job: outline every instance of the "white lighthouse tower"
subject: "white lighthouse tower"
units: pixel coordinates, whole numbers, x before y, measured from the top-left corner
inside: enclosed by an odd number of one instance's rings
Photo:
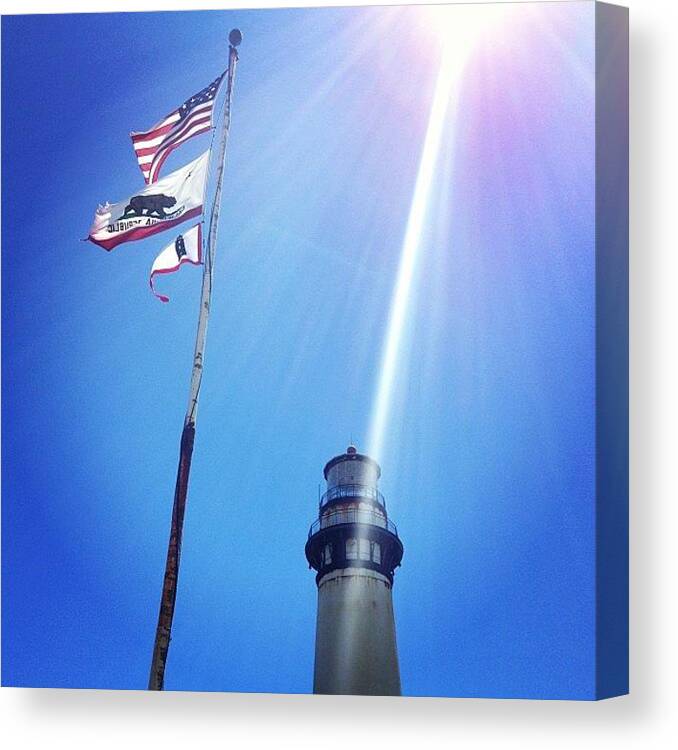
[[[384,499],[377,487],[381,471],[377,462],[350,446],[345,453],[331,459],[324,468],[327,490],[320,500],[319,517],[311,526],[305,550],[309,565],[317,571],[318,600],[314,678],[314,694],[401,695],[401,689],[392,598],[393,575],[402,560],[403,548],[395,526],[388,518]]]

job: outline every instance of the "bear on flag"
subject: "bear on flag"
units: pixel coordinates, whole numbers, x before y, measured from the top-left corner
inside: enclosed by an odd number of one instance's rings
[[[202,239],[201,224],[197,224],[183,234],[181,234],[157,256],[152,266],[149,281],[151,289],[155,295],[163,302],[168,302],[170,297],[157,293],[154,286],[154,275],[172,273],[178,270],[182,264],[187,263],[199,266],[202,262]]]
[[[87,239],[109,251],[124,242],[142,239],[163,231],[202,214],[206,178],[210,151],[206,151],[195,160],[154,183],[147,185],[132,197],[114,204],[107,203],[97,209],[94,220]]]

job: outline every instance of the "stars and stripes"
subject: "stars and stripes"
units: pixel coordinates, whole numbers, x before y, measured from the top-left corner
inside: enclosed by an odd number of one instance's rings
[[[209,85],[188,99],[179,107],[146,132],[132,132],[131,137],[138,162],[147,185],[158,180],[160,170],[165,160],[173,150],[192,137],[211,130],[212,124],[212,117],[214,102],[224,75],[223,73]]]

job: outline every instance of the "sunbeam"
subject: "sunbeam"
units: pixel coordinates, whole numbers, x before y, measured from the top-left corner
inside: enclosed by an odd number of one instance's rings
[[[368,431],[367,448],[370,455],[381,461],[394,395],[396,377],[401,359],[408,315],[411,306],[418,265],[421,259],[425,231],[444,133],[454,138],[447,115],[455,106],[464,68],[473,48],[490,26],[495,26],[506,13],[501,6],[495,6],[492,13],[487,13],[489,6],[481,6],[483,13],[471,5],[462,15],[459,7],[430,6],[422,9],[422,25],[438,38],[441,45],[440,62],[419,166],[402,246],[397,274],[393,289],[386,332],[383,343],[381,361]]]

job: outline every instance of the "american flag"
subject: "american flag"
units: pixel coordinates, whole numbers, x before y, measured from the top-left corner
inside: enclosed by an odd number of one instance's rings
[[[212,115],[215,98],[224,75],[223,73],[217,79],[189,99],[146,132],[132,132],[131,136],[135,152],[146,183],[150,184],[157,181],[161,167],[165,160],[174,149],[190,138],[210,130],[212,126]]]

